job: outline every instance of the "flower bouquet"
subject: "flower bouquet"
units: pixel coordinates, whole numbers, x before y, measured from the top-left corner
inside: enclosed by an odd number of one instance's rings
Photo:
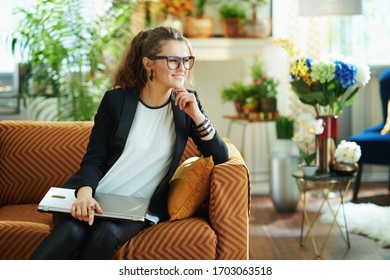
[[[357,162],[358,162],[361,156],[361,149],[359,145],[355,142],[342,140],[335,150],[335,155],[336,163],[334,167],[335,172],[342,174],[352,174],[358,170],[358,166]]]
[[[316,60],[306,56],[300,56],[300,51],[295,50],[291,41],[284,39],[276,39],[275,43],[282,46],[294,60],[290,69],[290,74],[292,79],[290,83],[294,92],[303,103],[314,107],[317,116],[335,116],[342,113],[344,108],[351,105],[357,93],[361,87],[366,85],[370,79],[370,70],[369,66],[353,58],[346,58],[339,55],[330,55]]]

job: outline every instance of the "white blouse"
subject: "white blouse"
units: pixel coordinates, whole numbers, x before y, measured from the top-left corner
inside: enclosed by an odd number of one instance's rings
[[[156,188],[165,176],[169,170],[174,151],[175,141],[175,131],[171,101],[160,107],[150,107],[139,101],[136,112],[123,153],[101,180],[98,185],[99,192],[141,197],[147,198],[151,198]]]

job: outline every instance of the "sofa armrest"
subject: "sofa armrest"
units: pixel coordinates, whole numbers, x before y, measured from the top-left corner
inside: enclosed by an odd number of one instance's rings
[[[247,167],[242,157],[239,152],[233,144],[228,143],[229,155],[229,161],[215,166],[211,175],[209,212],[210,222],[212,227],[216,233],[218,239],[216,257],[219,259],[231,260],[236,259],[249,259],[249,222],[250,200],[250,179]]]

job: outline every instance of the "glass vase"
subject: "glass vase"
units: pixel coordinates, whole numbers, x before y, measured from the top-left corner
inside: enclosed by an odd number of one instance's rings
[[[332,171],[335,164],[336,163],[334,155],[335,149],[335,145],[338,134],[338,120],[337,116],[321,116],[317,118],[323,119],[324,129],[323,133],[316,136],[316,162],[318,166],[318,173],[328,173]]]

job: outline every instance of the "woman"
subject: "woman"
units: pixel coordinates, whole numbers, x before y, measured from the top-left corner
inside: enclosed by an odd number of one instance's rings
[[[194,58],[188,41],[174,28],[158,27],[140,33],[134,37],[114,78],[113,90],[106,92],[95,116],[94,123],[86,153],[77,172],[67,181],[63,187],[75,189],[76,200],[72,206],[71,215],[56,214],[57,223],[52,232],[40,245],[33,255],[31,259],[111,259],[120,246],[146,227],[168,219],[167,200],[169,181],[176,169],[185,148],[187,140],[190,136],[204,156],[212,156],[215,164],[227,161],[228,157],[227,147],[203,112],[197,93],[184,88],[184,84],[194,63]],[[151,198],[146,222],[137,222],[108,219],[94,219],[95,211],[100,214],[104,211],[93,197],[97,189],[101,192]]]

